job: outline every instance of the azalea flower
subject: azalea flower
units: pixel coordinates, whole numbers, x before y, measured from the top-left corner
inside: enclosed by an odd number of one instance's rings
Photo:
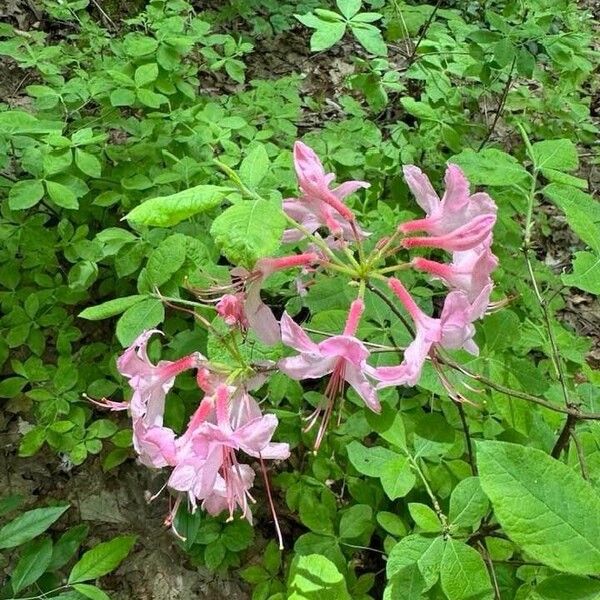
[[[299,355],[279,360],[279,369],[295,380],[316,379],[332,374],[325,392],[328,401],[324,411],[324,418],[318,433],[315,448],[319,447],[332,412],[337,394],[341,392],[346,381],[353,388],[369,408],[375,412],[380,412],[381,408],[376,390],[367,377],[367,359],[370,353],[363,343],[355,337],[359,321],[364,309],[364,303],[359,299],[352,303],[343,334],[333,336],[319,343],[313,342],[300,326],[285,312],[281,320],[282,340],[284,344],[298,351]],[[309,430],[316,421],[321,411],[320,406],[310,419]]]
[[[333,189],[329,187],[335,177],[333,173],[326,174],[323,165],[314,151],[306,145],[299,141],[294,144],[294,164],[302,196],[298,199],[288,199],[283,202],[283,211],[312,233],[321,227],[327,228],[335,236],[347,238],[353,236],[365,237],[367,234],[358,228],[354,223],[354,216],[352,212],[343,202],[346,197],[361,188],[366,188],[370,186],[367,182],[359,181],[348,181]],[[284,242],[293,242],[302,239],[303,233],[291,228],[284,233]]]
[[[405,238],[402,242],[405,248],[422,247],[437,247],[451,251],[467,251],[482,243],[489,236],[496,219],[496,204],[486,193],[469,194],[469,184],[460,167],[450,164],[445,173],[446,190],[441,200],[436,193],[429,180],[419,168],[411,165],[403,167],[406,181],[414,195],[417,202],[426,213],[428,217],[403,223],[399,228],[402,233],[425,231],[430,237]]]
[[[482,290],[492,283],[490,276],[491,272],[496,268],[498,261],[490,249],[490,239],[468,251],[454,252],[452,264],[445,264],[423,258],[414,258],[412,264],[415,268],[428,273],[435,277],[443,280],[448,287],[464,292],[470,301],[474,301],[478,297]]]
[[[417,385],[424,363],[432,348],[436,345],[448,349],[464,349],[474,355],[478,355],[478,348],[473,339],[475,329],[472,323],[483,315],[487,306],[491,289],[491,284],[482,290],[472,304],[466,294],[458,291],[450,292],[446,298],[439,318],[432,318],[422,311],[399,280],[392,278],[387,282],[413,320],[416,329],[414,341],[405,349],[403,361],[400,365],[380,367],[368,370],[369,374],[380,382],[378,388],[401,385]]]
[[[290,268],[309,265],[319,261],[318,256],[313,252],[277,258],[264,258],[257,261],[251,272],[239,267],[232,270],[232,274],[245,282],[245,294],[243,302],[243,313],[247,325],[264,344],[273,345],[279,342],[281,338],[280,327],[272,311],[261,299],[260,292],[264,282],[269,276],[278,271]]]
[[[229,327],[237,326],[243,328],[247,327],[247,321],[244,312],[244,299],[243,294],[238,293],[236,294],[227,294],[223,295],[216,305],[217,312]]]

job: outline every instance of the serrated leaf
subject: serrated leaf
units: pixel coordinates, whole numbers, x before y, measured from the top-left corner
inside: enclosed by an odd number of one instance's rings
[[[148,297],[144,295],[132,295],[124,297],[110,300],[99,305],[87,308],[80,312],[78,316],[81,318],[94,321],[108,318],[121,313]]]
[[[144,330],[151,329],[164,321],[164,307],[161,301],[157,299],[149,298],[139,302],[127,309],[117,322],[116,331],[117,338],[124,347],[129,346]]]
[[[74,566],[69,576],[68,583],[73,584],[98,578],[116,569],[119,565],[128,555],[136,542],[136,536],[130,535],[115,538],[107,542],[101,543],[86,552],[78,562]]]
[[[477,460],[482,489],[491,501],[497,518],[507,535],[534,559],[555,569],[575,574],[597,574],[600,570],[600,499],[594,489],[570,468],[540,450],[510,443],[486,441],[477,443]]]
[[[281,210],[268,201],[262,200],[243,201],[231,206],[214,220],[210,232],[222,252],[231,263],[248,267],[252,267],[258,259],[274,254],[280,246],[281,238],[286,222]]]
[[[492,600],[494,595],[488,571],[480,554],[473,548],[458,540],[450,539],[445,542],[444,551],[440,568],[441,586],[448,600]]]
[[[48,529],[69,507],[68,505],[34,509],[26,512],[4,526],[0,530],[0,549],[11,548],[25,543],[36,537]]]
[[[142,203],[127,214],[125,218],[136,223],[160,227],[170,227],[194,215],[206,212],[214,208],[220,204],[224,197],[232,189],[211,185],[201,185],[170,195],[153,198]]]
[[[11,574],[11,585],[14,593],[17,594],[23,589],[31,585],[40,578],[47,568],[50,562],[52,555],[52,540],[46,536],[45,538],[31,542],[23,551]]]
[[[534,164],[537,169],[554,169],[560,171],[572,171],[578,168],[579,164],[579,160],[576,146],[570,139],[557,139],[537,142],[532,145]]]

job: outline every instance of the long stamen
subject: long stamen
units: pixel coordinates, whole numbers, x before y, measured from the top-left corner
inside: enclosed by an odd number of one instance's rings
[[[275,508],[266,469],[263,458],[259,456],[260,463],[266,491],[272,515],[274,520],[274,524],[279,543],[279,549],[282,550],[284,549],[283,540],[281,531]]]

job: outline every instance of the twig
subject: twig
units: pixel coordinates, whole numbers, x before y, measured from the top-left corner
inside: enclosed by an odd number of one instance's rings
[[[551,452],[551,456],[556,459],[558,459],[563,451],[568,447],[569,440],[571,436],[572,431],[578,419],[573,415],[569,414],[567,418],[559,436]]]
[[[369,283],[365,286],[379,297],[387,304],[390,309],[401,321],[409,332],[413,337],[415,333],[414,329],[404,316],[387,296],[383,292],[373,285]]]
[[[458,410],[460,417],[462,425],[466,443],[469,462],[473,476],[477,476],[477,469],[473,451],[471,438],[470,431],[466,417],[463,405],[460,401],[455,400],[454,403]]]
[[[513,74],[516,63],[516,54],[513,58],[506,83],[501,96],[499,104],[494,116],[494,119],[486,136],[482,141],[478,149],[479,152],[483,149],[495,131],[496,126],[504,109],[508,94],[508,93],[513,82]]]
[[[573,428],[570,432],[571,437],[575,445],[577,453],[581,471],[583,479],[589,480],[589,474],[586,461],[585,456],[581,442],[577,436]]]
[[[407,65],[410,66],[414,62],[416,53],[420,44],[423,40],[435,16],[441,5],[441,0],[437,0],[436,4],[431,13],[427,21],[423,26],[420,34],[414,46],[413,47],[411,55],[407,58]]]
[[[495,600],[502,600],[494,567],[493,562],[490,555],[484,538],[478,544],[491,576],[492,581],[494,589]]]
[[[116,30],[118,29],[116,25],[109,15],[106,13],[97,1],[98,0],[91,0],[93,4],[100,13],[104,20],[111,26]]]

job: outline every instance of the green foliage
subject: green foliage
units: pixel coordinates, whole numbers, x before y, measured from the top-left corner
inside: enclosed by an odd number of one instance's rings
[[[0,527],[0,551],[11,550],[2,566],[8,566],[8,576],[0,591],[0,598],[36,597],[61,597],[54,594],[71,588],[91,600],[104,600],[110,597],[95,585],[78,583],[96,579],[116,569],[129,554],[135,542],[135,536],[122,536],[95,546],[86,552],[71,568],[66,582],[63,574],[65,567],[72,563],[77,556],[80,546],[88,535],[88,526],[81,525],[69,528],[58,539],[47,530],[68,510],[69,506],[55,506],[29,510],[18,515]],[[17,495],[0,499],[1,512],[3,517],[19,508],[23,499]]]
[[[592,599],[598,595],[600,435],[596,422],[576,418],[568,445],[555,449],[569,411],[600,412],[599,378],[586,359],[592,343],[561,318],[569,292],[600,293],[600,210],[586,178],[598,128],[591,116],[590,80],[598,56],[586,16],[573,0],[418,3],[398,1],[233,1],[211,12],[196,13],[189,2],[154,0],[109,31],[95,21],[93,3],[46,1],[50,27],[22,32],[7,24],[0,26],[0,55],[27,75],[18,103],[0,104],[0,329],[0,396],[21,419],[21,457],[50,450],[63,456],[68,468],[82,464],[90,454],[99,454],[107,471],[130,457],[131,431],[96,411],[82,396],[119,398],[128,394],[114,367],[115,356],[143,330],[157,325],[168,334],[149,345],[150,358],[171,358],[196,350],[221,363],[232,361],[226,345],[235,344],[246,361],[277,360],[282,352],[217,326],[208,335],[196,320],[213,320],[214,311],[197,305],[195,295],[226,279],[225,263],[251,269],[259,258],[281,254],[282,198],[296,193],[289,149],[300,132],[339,180],[366,179],[372,186],[347,200],[369,232],[366,248],[418,211],[401,178],[402,165],[416,163],[439,184],[446,161],[461,165],[474,187],[485,187],[500,207],[494,249],[501,262],[494,279],[499,310],[478,324],[479,357],[453,356],[473,378],[441,365],[429,365],[418,386],[384,391],[382,415],[369,414],[349,391],[339,427],[328,434],[317,456],[309,451],[314,439],[299,416],[323,400],[318,382],[302,386],[278,374],[257,394],[279,416],[279,438],[292,444],[293,458],[275,469],[273,497],[283,525],[286,550],[262,542],[264,510],[254,510],[258,527],[180,510],[174,525],[191,562],[218,571],[239,567],[256,600],[292,598],[481,599],[499,597],[514,600]],[[0,527],[0,545],[12,571],[0,598],[50,591],[45,580],[71,582],[53,598],[107,598],[92,581],[117,567],[135,542],[127,534],[78,554],[88,528],[76,525],[59,536],[47,532],[67,508],[58,505],[24,512]],[[268,279],[262,297],[279,314],[285,309],[316,331],[340,332],[354,288],[320,273],[301,298],[289,273]],[[361,336],[374,347],[373,364],[398,362],[389,347],[406,347],[410,335],[373,291],[366,290]],[[169,399],[166,423],[179,432],[199,401],[190,376],[182,375]],[[441,288],[416,272],[405,275],[424,307],[436,306]],[[297,54],[283,77],[266,57],[277,53],[281,33],[292,37]],[[559,228],[568,239],[557,267],[550,235]],[[319,69],[332,76],[334,91],[313,84]],[[16,510],[19,500],[0,500],[0,514]],[[442,368],[446,380],[442,386],[434,368]]]

